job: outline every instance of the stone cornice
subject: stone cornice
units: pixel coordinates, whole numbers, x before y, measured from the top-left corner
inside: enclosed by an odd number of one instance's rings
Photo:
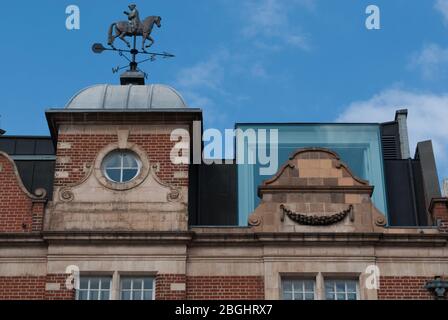
[[[326,246],[337,246],[341,245],[350,246],[378,246],[385,247],[389,246],[394,247],[398,246],[413,247],[443,247],[448,245],[448,235],[438,234],[395,234],[373,233],[241,233],[237,234],[215,233],[196,233],[192,245],[238,245],[242,244],[249,245],[276,245],[274,244],[289,245]]]
[[[0,246],[9,246],[38,245],[42,245],[46,243],[42,236],[42,232],[32,232],[30,233],[0,233]]]
[[[51,231],[47,231],[43,233],[43,238],[50,243],[102,243],[106,244],[111,243],[111,244],[122,243],[143,243],[148,244],[149,242],[154,244],[169,243],[186,243],[190,242],[193,236],[193,233],[188,231],[184,232],[160,232],[128,231]]]
[[[8,233],[0,234],[0,246],[23,245],[41,245],[45,243],[72,243],[83,244],[100,243],[104,245],[125,244],[129,243],[136,244],[182,244],[190,246],[236,246],[245,245],[249,246],[278,245],[335,246],[366,246],[389,247],[443,247],[448,245],[448,234],[388,233],[268,233],[264,232],[260,233],[247,232],[248,230],[225,232],[208,232],[204,229],[197,233],[193,230],[182,232],[131,232],[113,231],[93,232],[73,231],[69,232],[57,231],[38,233]]]

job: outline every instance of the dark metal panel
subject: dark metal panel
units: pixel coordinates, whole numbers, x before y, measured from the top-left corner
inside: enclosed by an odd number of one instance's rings
[[[46,139],[40,139],[36,140],[36,147],[35,154],[40,155],[51,155],[55,154],[55,152],[52,140],[50,138]]]
[[[221,165],[206,165],[190,166],[195,168],[190,168],[190,174],[194,174],[190,178],[190,207],[190,225],[215,226],[235,226],[238,224],[237,217],[236,164],[223,164]]]
[[[425,226],[429,225],[425,202],[422,180],[422,175],[419,160],[385,160],[385,174],[387,189],[387,193],[389,213],[389,224],[392,226]]]
[[[15,141],[14,139],[4,138],[0,138],[0,151],[2,151],[10,155],[14,154],[15,150]]]
[[[15,154],[18,155],[34,155],[36,150],[35,147],[37,142],[33,139],[17,139],[16,142]]]
[[[424,187],[424,180],[420,162],[419,160],[412,160],[412,164],[414,176],[414,184],[417,208],[419,225],[424,226],[431,225],[430,216],[427,210],[425,198]]]
[[[412,181],[411,181],[408,168],[407,161],[403,160],[385,160],[385,176],[387,188],[388,208],[389,224],[392,226],[413,226],[417,225],[413,203],[413,196],[411,186]]]
[[[33,179],[34,173],[34,162],[32,161],[15,161],[15,163],[18,169],[19,173],[20,176],[24,185],[29,192],[32,192]]]
[[[55,161],[15,161],[20,176],[25,187],[29,192],[33,194],[36,189],[41,188],[46,189],[48,198],[51,199],[52,197],[54,175],[55,165]]]
[[[397,122],[388,122],[390,123],[385,123],[381,125],[381,136],[383,155],[384,160],[395,160],[401,158],[401,151],[399,133],[399,127]]]
[[[188,197],[189,225],[198,225],[199,223],[199,181],[198,183],[199,177],[199,165],[189,165],[189,178]]]
[[[437,170],[433,149],[431,140],[417,143],[417,148],[415,158],[419,160],[421,167],[423,182],[425,196],[426,208],[428,208],[430,203],[433,198],[441,198],[441,192]]]
[[[34,168],[32,188],[33,192],[39,188],[44,188],[47,192],[48,197],[51,199],[52,195],[55,165],[55,161],[34,161]]]

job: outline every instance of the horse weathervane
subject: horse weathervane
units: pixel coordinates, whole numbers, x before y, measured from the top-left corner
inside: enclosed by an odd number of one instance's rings
[[[147,78],[147,74],[138,68],[139,64],[149,61],[154,61],[157,57],[168,58],[175,57],[171,54],[166,52],[148,52],[146,49],[152,46],[155,42],[151,35],[155,24],[160,29],[162,17],[158,16],[150,16],[142,21],[140,20],[139,13],[135,4],[128,5],[129,11],[124,11],[124,14],[128,16],[128,21],[113,22],[109,28],[108,37],[108,42],[109,48],[107,48],[100,43],[93,44],[92,49],[94,53],[101,53],[104,51],[114,51],[119,53],[119,55],[128,61],[129,65],[116,67],[111,70],[116,73],[123,69],[130,67],[125,73],[121,75],[121,84],[144,84],[144,79]],[[127,49],[120,49],[115,47],[114,43],[117,37],[127,45]],[[142,36],[142,45],[141,50],[136,49],[138,36]],[[150,57],[140,61],[136,60],[138,54],[147,55]],[[133,43],[132,48],[130,43],[125,37],[132,37]],[[150,42],[145,46],[146,41]]]

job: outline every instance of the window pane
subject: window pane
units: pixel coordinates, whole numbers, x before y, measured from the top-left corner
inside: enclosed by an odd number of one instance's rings
[[[131,180],[137,176],[138,170],[136,169],[124,169],[123,172],[123,182],[126,182]]]
[[[337,293],[337,300],[346,300],[345,293]]]
[[[292,292],[284,292],[283,295],[283,299],[286,300],[292,300]]]
[[[305,300],[314,300],[314,293],[306,293],[305,296]]]
[[[152,289],[153,287],[153,279],[149,278],[145,278],[144,281],[144,289]]]
[[[110,289],[110,280],[108,278],[104,278],[103,280],[102,278],[101,285],[101,289]]]
[[[336,284],[336,291],[339,292],[345,292],[345,282],[339,281],[337,281]]]
[[[78,293],[78,300],[87,300],[87,290],[79,290]]]
[[[110,296],[110,291],[108,290],[105,290],[101,291],[100,299],[103,300],[109,300]]]
[[[305,281],[305,291],[308,292],[314,292],[314,282],[312,281]]]
[[[326,299],[329,300],[335,300],[335,296],[334,293],[328,292],[327,290],[326,295]]]
[[[90,281],[90,287],[91,291],[93,289],[99,289],[99,278],[91,278]]]
[[[122,291],[121,294],[121,299],[124,300],[131,300],[131,292],[129,291]]]
[[[105,163],[104,163],[106,168],[110,168],[112,167],[117,168],[121,167],[121,158],[119,154],[112,154],[106,158]]]
[[[138,166],[138,165],[137,161],[136,161],[134,156],[130,154],[124,154],[123,157],[123,167],[128,168],[137,168]]]
[[[346,282],[347,286],[347,292],[352,292],[352,293],[356,292],[356,282],[354,281],[348,281]]]
[[[133,289],[136,290],[141,290],[142,288],[143,280],[141,279],[134,279],[133,282]]]
[[[135,300],[141,300],[142,298],[142,291],[138,290],[140,291],[133,291],[132,294],[132,299]]]
[[[294,296],[294,300],[303,300],[304,298],[303,293],[299,292],[300,293],[296,292],[295,292]]]
[[[292,291],[292,282],[290,281],[284,281],[283,284],[283,291]]]
[[[357,300],[357,294],[355,293],[348,293],[348,300]]]
[[[92,290],[91,289],[90,294],[89,300],[98,300],[99,292],[98,290]]]
[[[130,290],[131,288],[131,279],[122,279],[121,282],[122,285],[121,286],[123,290]]]
[[[151,290],[147,290],[145,291],[144,292],[144,300],[152,300],[153,296],[153,291]]]
[[[86,278],[81,278],[80,281],[80,289],[88,289],[88,279]]]
[[[117,182],[121,182],[120,180],[120,176],[121,172],[120,169],[107,169],[106,172],[108,177],[113,181]]]

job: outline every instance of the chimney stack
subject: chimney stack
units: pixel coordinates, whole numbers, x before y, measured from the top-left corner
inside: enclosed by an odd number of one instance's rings
[[[400,140],[401,154],[401,158],[404,159],[409,159],[410,157],[410,152],[409,141],[407,123],[408,110],[406,109],[403,109],[396,111],[396,115],[395,119],[398,123]]]
[[[447,178],[443,180],[442,192],[442,196],[446,198],[448,198],[448,178]]]

